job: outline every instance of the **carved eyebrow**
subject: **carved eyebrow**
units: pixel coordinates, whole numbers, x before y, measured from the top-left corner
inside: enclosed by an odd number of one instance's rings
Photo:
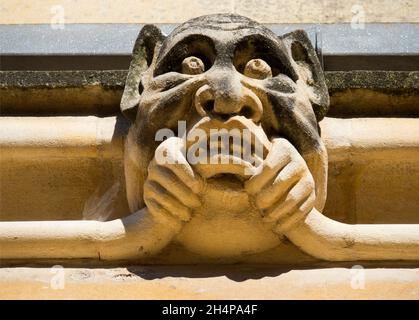
[[[162,48],[158,56],[154,76],[171,71],[177,71],[183,59],[189,56],[197,56],[203,61],[207,70],[214,61],[216,54],[215,46],[213,41],[210,37],[200,34],[189,34],[167,48]]]
[[[272,47],[277,46],[281,43],[280,42],[279,40],[275,35],[274,39],[270,36],[266,34],[267,33],[262,30],[253,28],[249,28],[249,30],[254,31],[250,33],[238,38],[237,40],[237,44],[242,43],[240,42],[246,41],[253,38],[256,39],[262,40],[267,43],[269,43]]]

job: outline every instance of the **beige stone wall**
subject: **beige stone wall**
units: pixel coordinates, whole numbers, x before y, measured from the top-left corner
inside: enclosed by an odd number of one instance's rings
[[[241,14],[257,20],[263,23],[324,23],[351,22],[354,17],[362,18],[364,12],[365,22],[419,22],[419,0],[413,0],[322,0],[318,1],[296,0],[202,0],[198,1],[182,0],[96,0],[89,1],[65,0],[40,0],[36,1],[16,0],[1,0],[0,5],[0,24],[35,24],[56,22],[63,17],[65,23],[174,23],[181,22],[196,16],[212,13],[229,12]]]
[[[108,210],[112,212],[111,219],[125,215],[129,212],[126,201],[122,157],[122,136],[114,132],[115,118],[76,117],[33,118],[3,117],[0,121],[0,185],[7,185],[0,200],[0,220],[6,221],[21,220],[54,220],[83,219],[88,202],[97,203],[117,182],[115,198],[99,210]],[[321,124],[323,137],[329,152],[329,187],[325,214],[336,220],[349,223],[419,223],[418,209],[419,171],[419,122],[415,119],[387,119],[383,118],[355,119],[343,119],[326,118]]]

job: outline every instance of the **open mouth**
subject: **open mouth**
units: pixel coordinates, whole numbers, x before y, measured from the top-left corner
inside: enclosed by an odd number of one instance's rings
[[[262,162],[265,158],[270,148],[271,144],[263,129],[251,120],[241,116],[234,116],[225,121],[205,117],[198,122],[188,133],[187,138],[187,152],[188,162],[203,176],[207,178],[222,174],[232,174],[247,178],[252,175],[255,170]]]

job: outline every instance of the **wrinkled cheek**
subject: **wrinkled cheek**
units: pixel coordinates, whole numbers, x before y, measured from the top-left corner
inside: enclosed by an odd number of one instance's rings
[[[319,134],[317,128],[317,122],[309,100],[307,96],[297,91],[295,94],[284,96],[277,94],[270,95],[270,99],[275,117],[276,125],[276,133],[290,141],[299,152],[304,159],[315,181],[316,195],[316,203],[315,205],[318,210],[322,210],[326,199],[327,181],[327,169],[328,165],[327,156],[327,151]]]
[[[284,128],[287,124],[287,114],[292,111],[295,104],[296,98],[294,94],[289,95],[285,95],[278,93],[267,92],[267,103],[264,109],[264,115],[263,120],[265,123],[265,127],[268,127],[274,131],[272,134],[277,135],[283,135]]]
[[[178,126],[178,122],[182,120],[188,120],[194,112],[195,110],[193,106],[193,100],[190,94],[188,95],[183,95],[182,93],[178,93],[178,94],[166,97],[162,97],[155,105],[150,108],[146,118],[149,126],[150,125],[156,128],[166,128],[177,131]]]

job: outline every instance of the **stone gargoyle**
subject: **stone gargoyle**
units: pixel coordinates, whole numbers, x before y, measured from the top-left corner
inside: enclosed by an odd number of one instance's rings
[[[327,178],[327,151],[322,141],[318,124],[328,111],[329,97],[322,69],[316,54],[305,32],[298,30],[279,37],[266,27],[241,15],[219,14],[195,18],[180,25],[168,36],[164,36],[157,26],[145,25],[137,38],[121,104],[121,110],[131,123],[125,146],[124,164],[127,194],[131,214],[125,218],[106,222],[90,221],[0,222],[0,257],[4,259],[59,258],[139,259],[156,254],[174,240],[190,251],[207,257],[230,257],[263,252],[278,245],[280,238],[286,237],[303,251],[317,258],[334,261],[351,260],[419,260],[419,225],[349,225],[334,221],[321,214],[326,200]],[[232,134],[233,139],[222,140],[226,132]],[[199,161],[191,161],[191,157],[201,152]],[[234,154],[218,152],[223,147]],[[215,131],[219,136],[212,140]]]

